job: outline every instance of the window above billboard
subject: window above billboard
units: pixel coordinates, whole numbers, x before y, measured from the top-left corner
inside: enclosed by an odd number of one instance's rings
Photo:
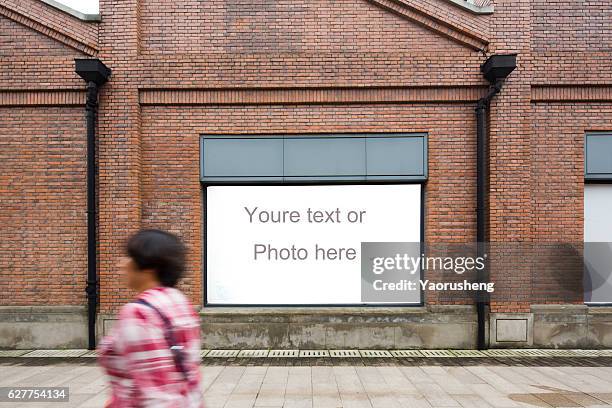
[[[612,180],[612,133],[588,133],[585,138],[585,178],[593,180]]]
[[[318,181],[423,181],[427,179],[427,138],[425,134],[353,134],[349,135],[293,135],[247,136],[203,135],[201,141],[201,180],[206,183],[229,182],[251,183],[264,181],[281,183],[286,182],[296,183]]]

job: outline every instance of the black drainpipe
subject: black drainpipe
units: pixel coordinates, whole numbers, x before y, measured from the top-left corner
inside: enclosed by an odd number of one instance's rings
[[[87,128],[87,254],[88,258],[87,267],[87,281],[86,290],[88,305],[88,349],[93,350],[96,346],[96,334],[95,329],[98,294],[97,259],[96,204],[97,199],[96,192],[96,120],[98,105],[98,95],[99,87],[107,81],[112,71],[97,59],[75,59],[75,72],[87,82],[86,114]]]
[[[494,96],[500,92],[506,77],[516,68],[516,54],[509,55],[492,55],[481,67],[481,71],[490,84],[487,94],[478,100],[476,109],[477,131],[477,154],[476,219],[476,229],[477,257],[483,258],[487,255],[486,242],[486,186],[488,169],[486,165],[488,154],[488,135],[486,125],[488,108]],[[488,348],[486,340],[486,308],[489,300],[487,291],[478,291],[476,300],[477,318],[477,349],[482,350]],[[484,269],[478,272],[478,282],[484,282],[488,280],[488,260],[486,260]]]

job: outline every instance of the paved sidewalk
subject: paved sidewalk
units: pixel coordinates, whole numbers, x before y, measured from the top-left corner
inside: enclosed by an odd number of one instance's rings
[[[208,365],[202,367],[204,381],[203,388],[207,408],[234,408],[249,407],[268,408],[311,407],[331,408],[347,407],[383,408],[454,407],[612,407],[612,367],[556,366],[476,365],[387,365],[368,366],[331,365],[319,366]],[[101,407],[106,399],[108,388],[105,376],[94,362],[74,362],[0,361],[0,386],[68,386],[70,390],[70,403],[0,403],[0,407]]]

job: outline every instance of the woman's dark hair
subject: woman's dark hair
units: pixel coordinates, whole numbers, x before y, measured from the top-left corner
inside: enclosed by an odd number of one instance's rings
[[[175,287],[185,270],[185,247],[177,236],[167,232],[155,229],[147,229],[138,232],[129,238],[126,248],[127,253],[140,270],[146,269],[150,269],[154,270],[159,280],[163,286],[170,287]]]

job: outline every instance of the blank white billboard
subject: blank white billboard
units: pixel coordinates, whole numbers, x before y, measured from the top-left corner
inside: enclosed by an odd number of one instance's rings
[[[206,298],[208,304],[299,305],[328,304],[361,304],[361,279],[360,254],[361,242],[421,242],[421,185],[314,185],[310,186],[208,186],[206,192]]]

